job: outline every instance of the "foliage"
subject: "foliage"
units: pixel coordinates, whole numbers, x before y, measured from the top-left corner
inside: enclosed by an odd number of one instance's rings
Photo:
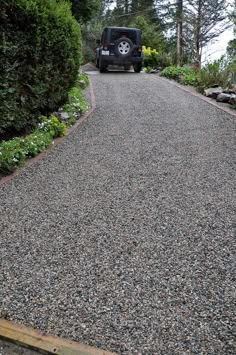
[[[88,106],[83,96],[82,90],[79,85],[75,86],[69,91],[69,99],[68,103],[63,106],[63,111],[67,112],[68,113],[70,117],[76,116],[80,116],[80,115],[88,110]]]
[[[144,72],[147,73],[151,73],[152,69],[152,67],[148,66],[144,68]]]
[[[142,33],[142,44],[148,47],[154,48],[158,48],[158,50],[162,51],[165,49],[166,41],[162,30],[161,30],[159,22],[157,21],[153,23],[146,17],[139,15],[131,22],[129,26],[141,29]]]
[[[149,67],[153,68],[157,66],[158,62],[157,60],[158,58],[158,53],[156,49],[152,49],[149,47],[147,47],[143,46],[142,48],[144,60],[144,65],[145,67]]]
[[[186,74],[182,76],[181,75],[180,82],[181,84],[185,85],[196,86],[198,83],[198,79],[197,75],[193,72],[192,73]]]
[[[49,133],[52,138],[60,137],[64,135],[65,134],[66,126],[64,123],[60,122],[56,116],[52,115],[49,118],[42,116],[42,121],[43,122],[39,123],[38,128],[39,131]]]
[[[84,23],[85,23],[92,19],[94,15],[98,12],[99,9],[101,4],[101,0],[70,0],[72,6],[71,7],[72,13],[73,15],[79,22]]]
[[[201,58],[203,49],[211,42],[215,39],[229,27],[228,15],[227,10],[227,0],[203,0],[186,0],[184,3],[184,24],[183,32],[184,42],[191,57],[193,63],[198,63],[199,67],[201,64]]]
[[[0,143],[0,174],[4,174],[4,175],[12,172],[23,165],[25,161],[26,157],[25,156],[25,152],[21,143],[21,138],[16,138],[9,141],[4,141]]]
[[[229,84],[230,75],[229,71],[228,64],[224,57],[222,57],[222,58],[211,63],[206,64],[198,73],[198,83],[197,85],[200,92],[204,92],[204,89],[216,86],[221,86],[225,89]]]
[[[68,90],[73,84],[77,75],[80,62],[81,47],[80,42],[80,30],[78,24],[71,14],[69,4],[62,0],[8,0],[1,3],[0,22],[1,41],[0,46],[1,61],[0,66],[0,99],[1,103],[0,114],[0,134],[6,134],[11,131],[20,132],[24,128],[35,126],[40,115],[52,112],[66,100]]]
[[[27,158],[34,157],[51,145],[52,141],[52,138],[49,133],[43,133],[36,130],[36,131],[26,137],[18,137],[8,141],[4,141],[0,143],[0,174],[8,174],[12,172],[22,166]]]
[[[52,138],[53,138],[49,132],[44,133],[36,130],[36,131],[26,137],[21,139],[21,145],[24,151],[26,157],[28,157],[28,158],[37,156],[39,153],[43,152],[46,148],[52,144]]]
[[[168,77],[166,78],[177,80],[181,77],[183,76],[190,75],[194,75],[194,74],[193,70],[187,67],[181,67],[169,66],[171,67],[166,67],[165,69],[161,71],[161,76]]]
[[[167,67],[172,65],[173,64],[172,57],[168,54],[164,52],[159,52],[157,56],[157,60],[158,66],[162,69],[166,68]]]
[[[89,79],[87,74],[81,71],[79,72],[81,73],[79,73],[77,82],[81,80],[83,80],[85,82],[85,86],[88,86],[89,84]]]

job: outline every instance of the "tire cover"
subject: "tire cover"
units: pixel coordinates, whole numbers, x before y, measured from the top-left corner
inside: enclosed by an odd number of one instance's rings
[[[132,51],[133,51],[134,45],[132,41],[128,38],[124,37],[125,38],[121,38],[116,41],[115,46],[115,51],[116,55],[117,55],[123,58],[131,55]],[[119,50],[119,46],[122,42],[126,42],[129,46],[130,49],[129,50],[127,53],[123,53],[123,55]]]

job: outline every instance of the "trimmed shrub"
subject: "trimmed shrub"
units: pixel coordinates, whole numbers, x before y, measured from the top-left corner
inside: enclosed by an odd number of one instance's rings
[[[161,76],[162,76],[166,77],[170,79],[179,80],[182,76],[194,74],[194,71],[191,69],[187,67],[180,67],[170,66],[161,71]]]
[[[66,102],[68,91],[76,79],[80,62],[81,48],[81,42],[79,25],[71,14],[69,4],[64,0],[8,0],[1,3],[0,22],[0,30],[1,34],[0,51],[1,58],[0,69],[0,135],[6,134],[11,131],[17,132],[35,126],[41,114],[48,114]]]

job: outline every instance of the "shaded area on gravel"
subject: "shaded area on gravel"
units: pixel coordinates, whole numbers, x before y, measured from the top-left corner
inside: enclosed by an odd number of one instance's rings
[[[15,344],[1,340],[0,341],[0,355],[35,355],[39,354],[38,352],[28,349],[25,348]]]
[[[235,120],[199,99],[187,94],[167,83],[143,74],[123,73],[92,75],[98,109],[84,124],[44,158],[12,181],[1,187],[0,199],[2,272],[0,276],[1,307],[10,319],[46,331],[120,353],[165,354],[234,354],[236,330],[234,326],[236,303],[234,250],[235,240],[234,228],[235,218]]]

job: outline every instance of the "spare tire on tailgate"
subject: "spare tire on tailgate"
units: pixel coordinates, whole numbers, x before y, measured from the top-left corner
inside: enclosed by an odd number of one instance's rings
[[[133,43],[129,38],[123,37],[119,39],[118,39],[115,44],[115,51],[116,55],[120,56],[121,57],[126,57],[130,55],[131,55],[132,52],[134,47]]]

